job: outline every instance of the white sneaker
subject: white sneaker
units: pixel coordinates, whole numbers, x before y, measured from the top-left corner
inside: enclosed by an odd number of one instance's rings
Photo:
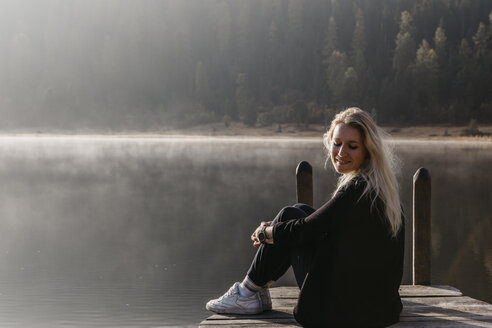
[[[268,311],[272,310],[272,302],[271,297],[269,292],[269,288],[262,288],[258,293],[260,297],[262,304],[262,310],[264,311]]]
[[[262,303],[259,292],[249,297],[244,297],[240,296],[238,288],[239,284],[237,281],[224,295],[217,299],[211,300],[206,304],[206,309],[213,312],[225,314],[257,314],[263,312]]]

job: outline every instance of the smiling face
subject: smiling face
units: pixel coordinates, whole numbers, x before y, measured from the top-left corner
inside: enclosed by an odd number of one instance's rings
[[[333,131],[332,142],[330,148],[331,160],[336,171],[341,174],[351,173],[358,170],[364,161],[367,153],[366,149],[363,143],[361,132],[357,129],[341,122],[340,124],[336,125]]]

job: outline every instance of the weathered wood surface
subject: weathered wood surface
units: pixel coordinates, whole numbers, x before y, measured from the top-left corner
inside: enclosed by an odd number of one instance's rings
[[[413,178],[413,285],[431,285],[431,262],[430,260],[431,252],[431,179],[429,171],[424,168],[418,169]]]
[[[406,285],[400,287],[400,293],[404,307],[400,318],[400,322],[392,326],[396,328],[409,327],[492,327],[492,305],[463,295],[458,289],[448,286],[420,286]],[[273,310],[259,315],[222,315],[216,314],[212,315],[200,323],[200,327],[208,328],[219,327],[252,327],[256,328],[267,327],[299,327],[292,315],[293,308],[296,303],[299,292],[298,287],[279,287],[270,289],[272,298]]]
[[[306,204],[310,206],[314,206],[313,182],[313,178],[312,167],[309,163],[305,161],[301,161],[298,165],[296,169],[296,182],[297,202]]]

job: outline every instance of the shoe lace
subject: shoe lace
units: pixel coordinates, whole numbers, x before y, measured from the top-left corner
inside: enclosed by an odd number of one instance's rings
[[[233,295],[237,292],[236,289],[232,288],[230,289],[223,295],[218,299],[221,300],[228,297]]]

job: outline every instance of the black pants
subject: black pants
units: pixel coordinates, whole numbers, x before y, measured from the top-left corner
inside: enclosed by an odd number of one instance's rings
[[[254,283],[259,286],[264,286],[270,281],[276,281],[292,266],[299,288],[301,288],[312,262],[314,251],[313,247],[282,247],[274,245],[261,245],[258,250],[247,274]],[[295,219],[303,218],[313,213],[315,209],[305,204],[296,204],[296,205],[283,208],[277,215],[272,223],[283,222]]]

